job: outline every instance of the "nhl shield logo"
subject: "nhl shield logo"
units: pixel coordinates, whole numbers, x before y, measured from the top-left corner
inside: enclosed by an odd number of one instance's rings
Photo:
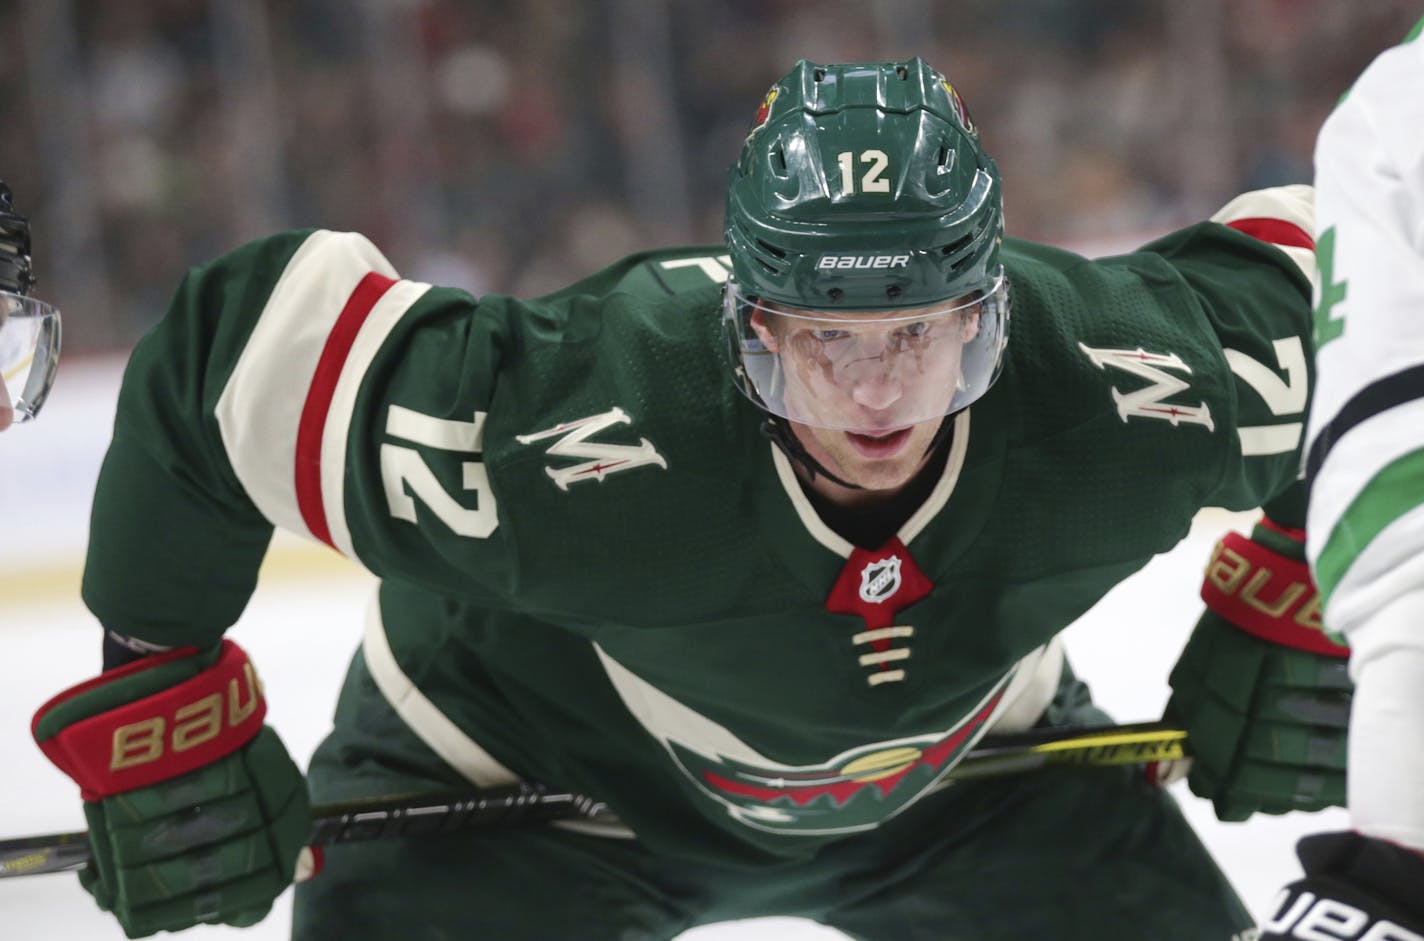
[[[880,604],[896,594],[902,584],[901,567],[901,560],[896,554],[868,563],[861,572],[861,582],[859,590],[859,597],[867,603]]]

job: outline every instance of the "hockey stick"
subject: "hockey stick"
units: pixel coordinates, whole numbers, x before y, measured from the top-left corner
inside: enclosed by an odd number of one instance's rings
[[[581,795],[551,791],[532,783],[487,789],[476,795],[387,797],[314,805],[311,846],[395,837],[416,836],[467,829],[491,829],[577,819],[612,827],[619,822],[605,804]],[[1097,728],[1047,729],[987,738],[944,776],[937,788],[964,779],[1018,773],[1048,766],[1107,766],[1140,764],[1186,758],[1186,731],[1160,723],[1141,723]],[[0,878],[75,870],[89,863],[90,850],[87,832],[76,831],[0,841]]]

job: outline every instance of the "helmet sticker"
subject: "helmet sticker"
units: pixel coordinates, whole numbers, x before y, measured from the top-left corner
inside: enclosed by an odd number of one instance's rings
[[[779,92],[778,86],[774,85],[768,91],[758,109],[747,135],[748,139],[759,130],[766,125],[770,116],[772,105]]]
[[[946,80],[942,80],[942,84],[949,96],[957,112],[964,130],[971,135],[977,135],[977,130],[969,114],[967,107],[962,98],[952,85]]]

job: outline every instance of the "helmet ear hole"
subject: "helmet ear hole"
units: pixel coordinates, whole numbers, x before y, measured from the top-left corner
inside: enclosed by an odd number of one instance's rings
[[[770,167],[773,173],[783,178],[789,175],[789,171],[786,159],[785,148],[779,139],[772,149],[769,156],[770,162]]]
[[[940,249],[941,255],[946,257],[954,255],[971,243],[977,235],[977,233],[971,233],[951,243],[947,244]]]

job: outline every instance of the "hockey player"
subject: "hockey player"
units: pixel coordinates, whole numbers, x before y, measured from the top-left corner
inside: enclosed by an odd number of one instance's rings
[[[1320,385],[1310,413],[1307,471],[1310,486],[1308,553],[1321,590],[1325,624],[1351,644],[1350,670],[1357,686],[1349,744],[1349,807],[1353,831],[1309,835],[1298,847],[1305,876],[1284,890],[1263,930],[1265,939],[1325,937],[1424,940],[1424,761],[1416,744],[1424,739],[1424,413],[1424,113],[1424,45],[1420,21],[1403,44],[1384,53],[1366,70],[1322,128],[1316,151],[1320,278],[1315,327]]]
[[[813,918],[859,939],[1226,938],[1253,922],[1168,795],[1128,768],[934,785],[985,733],[1106,722],[1065,662],[1057,635],[1120,581],[1181,539],[1201,506],[1270,507],[1280,518],[1224,546],[1209,575],[1208,607],[1175,673],[1172,707],[1198,746],[1192,784],[1227,816],[1317,808],[1343,800],[1343,651],[1320,636],[1300,558],[1298,456],[1310,377],[1311,210],[1306,186],[1257,193],[1128,255],[1099,261],[1004,237],[1000,178],[958,93],[918,58],[876,65],[799,65],[767,92],[727,181],[726,245],[639,253],[543,299],[482,298],[402,279],[364,237],[316,230],[262,239],[193,272],[131,359],[95,504],[83,595],[106,629],[106,673],[56,697],[35,715],[35,739],[82,788],[96,862],[80,878],[132,936],[204,922],[253,923],[288,884],[308,828],[307,787],[263,716],[262,691],[241,648],[222,636],[246,603],[274,525],[314,537],[383,576],[327,738],[307,780],[314,800],[462,790],[531,779],[605,799],[627,827],[598,832],[557,826],[338,845],[296,895],[296,938],[667,939],[698,923],[779,913]],[[1173,614],[1143,611],[1143,631]]]
[[[49,305],[29,295],[34,284],[28,219],[15,211],[10,188],[0,179],[0,432],[17,422],[35,418],[48,395],[57,367],[59,348],[59,313]]]

